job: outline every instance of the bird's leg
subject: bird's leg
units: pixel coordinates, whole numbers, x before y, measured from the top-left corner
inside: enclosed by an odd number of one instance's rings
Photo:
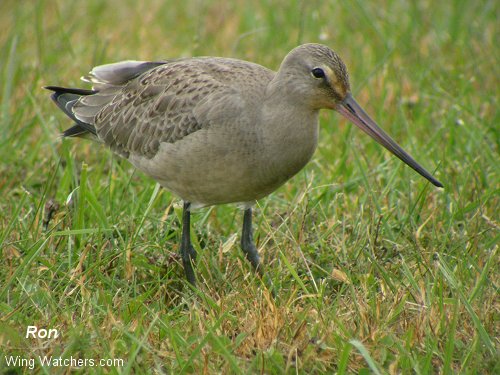
[[[247,208],[244,212],[243,227],[242,231],[241,244],[242,249],[245,254],[247,259],[249,260],[253,267],[261,278],[273,297],[276,297],[276,291],[272,281],[267,274],[264,273],[263,267],[260,262],[260,258],[253,240],[252,219],[252,208]]]
[[[187,279],[193,286],[196,284],[196,280],[195,275],[193,269],[193,264],[196,258],[196,252],[191,244],[190,233],[190,202],[184,201],[183,209],[183,213],[182,234],[180,252],[182,260],[185,273]]]
[[[262,276],[262,267],[260,263],[260,258],[254,243],[253,241],[252,218],[252,208],[247,208],[244,212],[243,226],[242,231],[241,243],[241,247],[247,258],[258,273]]]

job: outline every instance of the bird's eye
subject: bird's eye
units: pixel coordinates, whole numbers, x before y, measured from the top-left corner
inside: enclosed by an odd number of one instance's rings
[[[320,79],[325,77],[325,73],[324,73],[323,69],[319,68],[313,68],[311,72],[314,77]]]

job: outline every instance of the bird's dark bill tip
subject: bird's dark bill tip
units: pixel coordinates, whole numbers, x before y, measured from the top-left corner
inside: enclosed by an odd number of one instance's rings
[[[435,186],[439,188],[444,188],[444,186],[441,182],[434,178],[431,178],[433,179],[429,181]]]

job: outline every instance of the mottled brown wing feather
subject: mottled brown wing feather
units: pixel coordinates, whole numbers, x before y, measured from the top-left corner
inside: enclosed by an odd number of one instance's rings
[[[112,82],[103,82],[101,77],[90,76],[90,82],[96,81],[100,90],[97,94],[84,97],[74,106],[74,112],[76,117],[95,126],[98,137],[116,152],[125,157],[132,153],[151,158],[155,156],[162,142],[173,143],[200,129],[210,126],[223,112],[225,117],[239,115],[246,99],[236,87],[241,87],[241,77],[251,77],[256,75],[240,74],[244,70],[254,70],[262,76],[261,89],[272,79],[274,73],[261,66],[237,60],[217,58],[197,58],[168,62],[147,71],[121,84],[117,84],[118,78]],[[111,70],[110,66],[106,66],[106,75]],[[213,108],[218,108],[218,113],[214,113]],[[219,108],[225,108],[222,113]],[[238,80],[240,85],[235,85]]]

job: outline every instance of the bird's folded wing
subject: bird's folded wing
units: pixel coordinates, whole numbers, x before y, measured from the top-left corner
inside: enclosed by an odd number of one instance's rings
[[[231,64],[234,60],[222,59],[198,58],[200,59],[181,59],[168,62],[148,62],[128,61],[94,68],[85,80],[90,81],[96,94],[81,97],[73,107],[74,116],[81,121],[94,125],[99,138],[116,152],[126,157],[131,153],[150,158],[155,156],[162,142],[173,143],[222,119],[240,114],[244,99],[230,78],[232,73]],[[257,69],[253,63],[248,69]]]

